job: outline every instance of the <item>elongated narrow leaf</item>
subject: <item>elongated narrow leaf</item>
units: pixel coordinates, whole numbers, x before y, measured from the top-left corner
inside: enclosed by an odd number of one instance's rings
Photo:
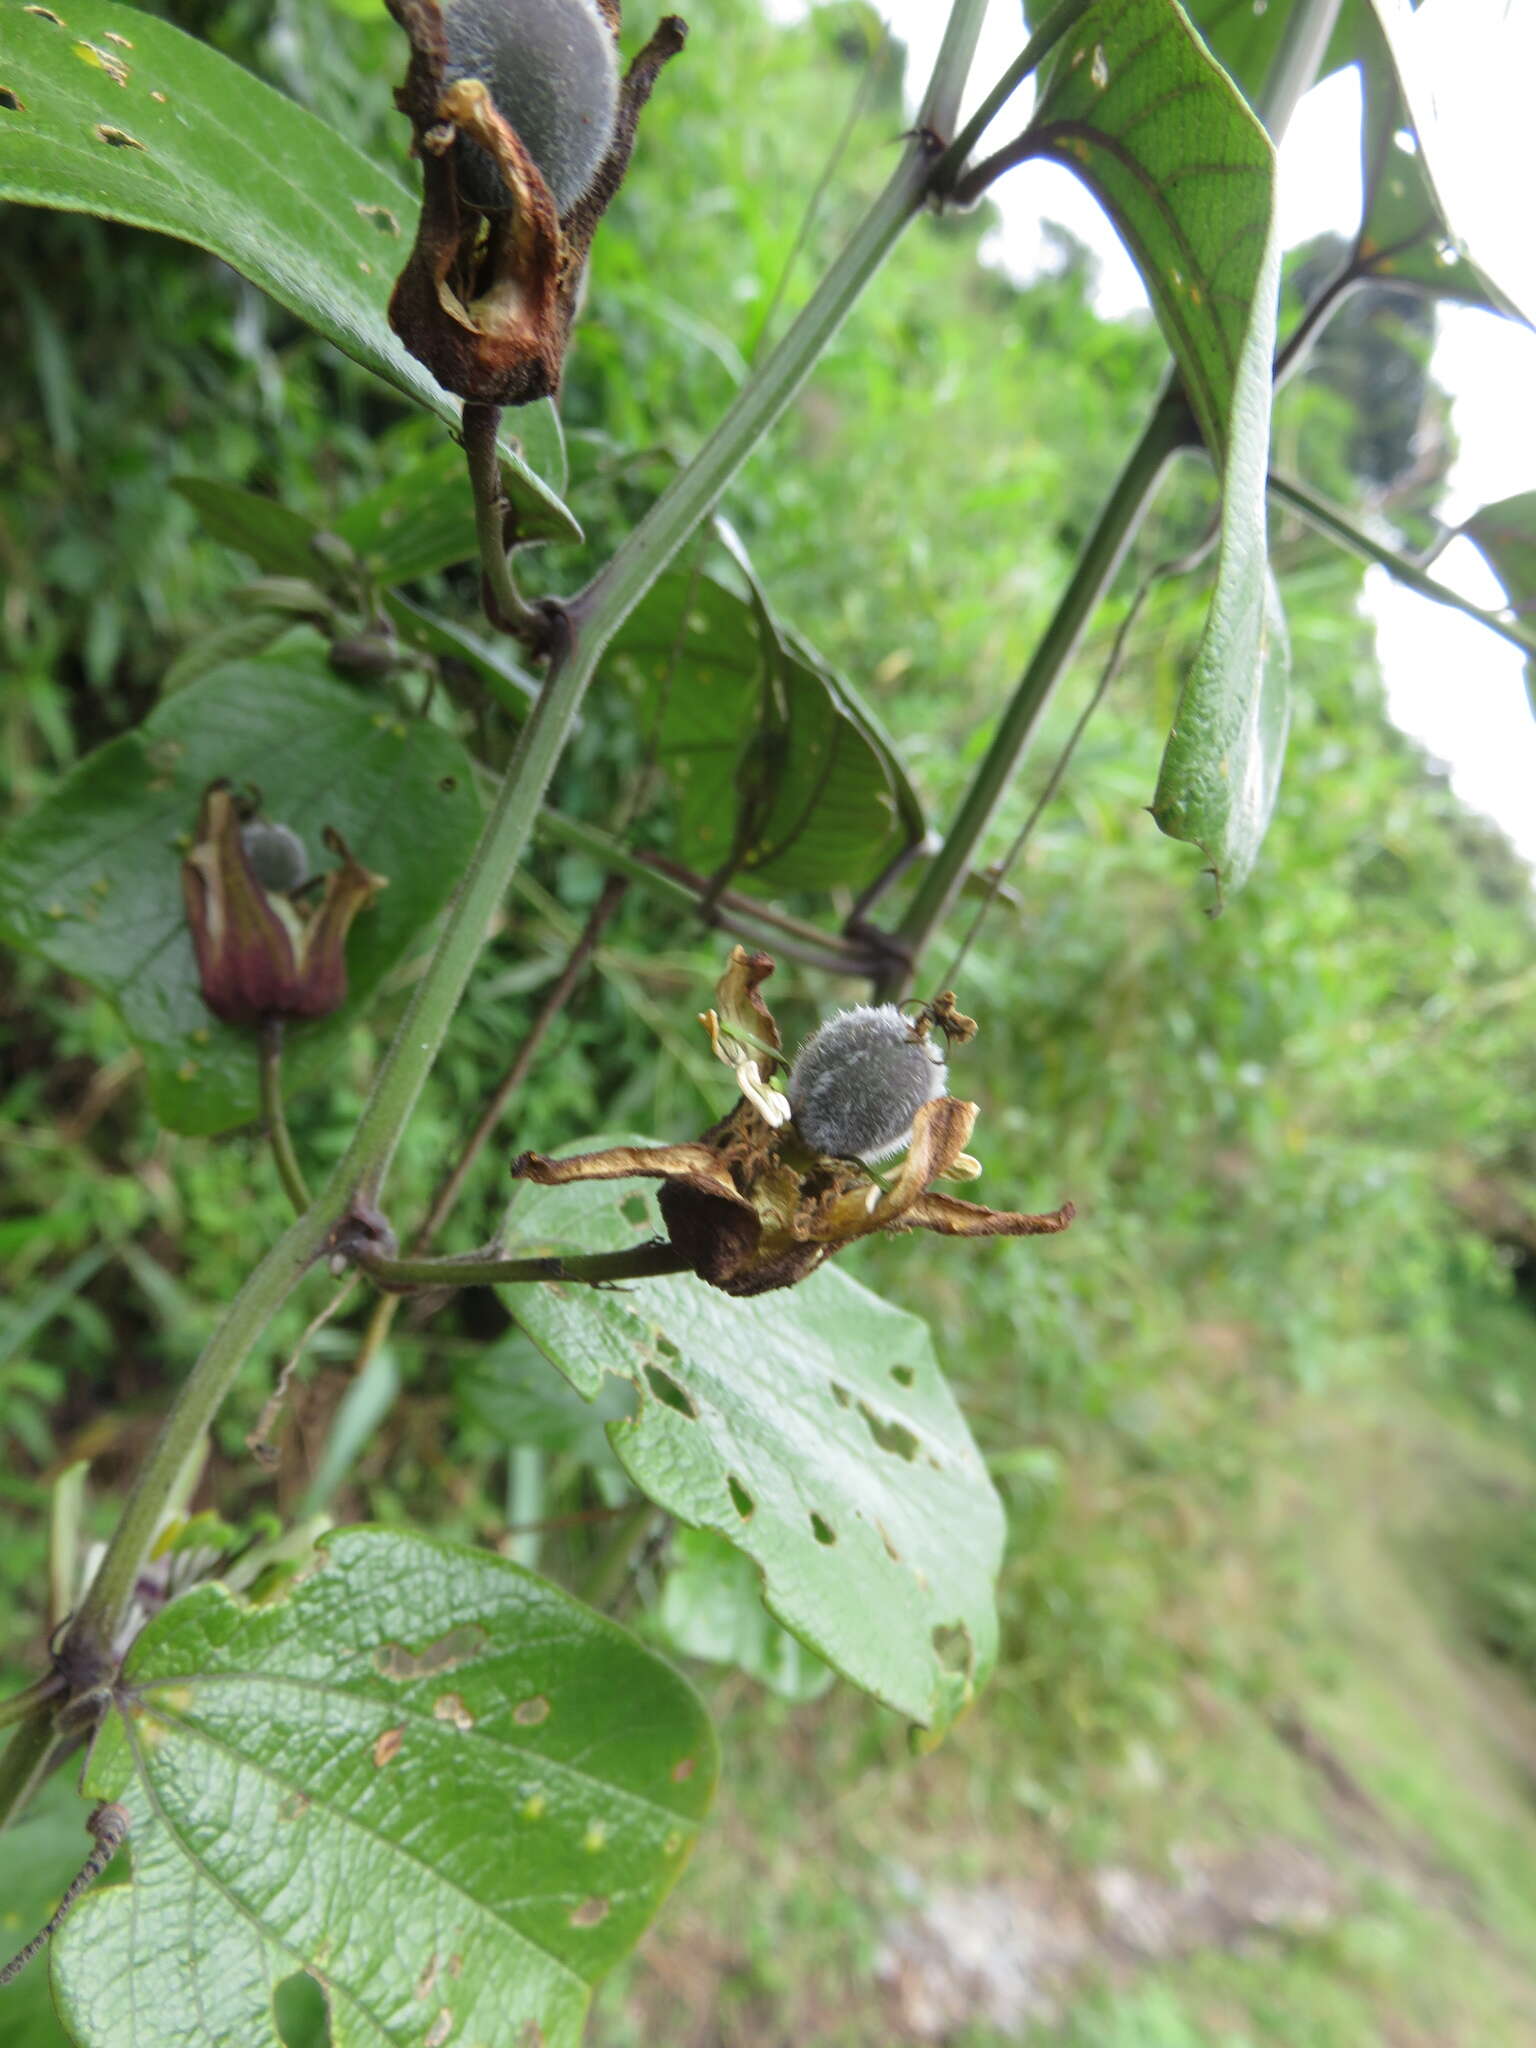
[[[214,1133],[254,1117],[259,1096],[255,1034],[217,1021],[203,1002],[185,916],[180,871],[206,785],[221,777],[260,788],[268,813],[296,829],[319,866],[325,826],[340,830],[363,865],[388,878],[388,885],[352,928],[347,950],[349,999],[330,1019],[289,1029],[289,1082],[327,1071],[348,1028],[445,902],[477,836],[479,809],[470,762],[454,738],[428,723],[403,721],[325,673],[319,642],[222,667],[164,701],[142,727],[89,755],[0,845],[0,935],[100,989],[114,1002],[145,1059],[152,1099],[161,1119],[177,1130]]]
[[[393,281],[412,244],[418,202],[397,177],[379,168],[320,120],[208,47],[137,8],[90,0],[52,7],[0,0],[0,81],[8,100],[0,110],[0,198],[102,216],[174,236],[222,258],[360,363],[451,424],[458,423],[459,405],[404,348],[387,325],[387,304]],[[510,430],[521,437],[524,454],[510,453],[520,501],[559,531],[575,528],[552,487],[534,467],[543,459],[552,477],[564,469],[558,430],[546,401]]]
[[[613,1293],[558,1287],[506,1289],[506,1304],[550,1360],[588,1397],[613,1373],[633,1382],[641,1401],[635,1417],[609,1424],[609,1439],[637,1486],[689,1526],[712,1529],[756,1561],[769,1611],[845,1676],[919,1723],[942,1727],[985,1676],[996,1657],[995,1581],[1003,1533],[1000,1505],[938,1365],[927,1326],[830,1268],[786,1292],[738,1301],[689,1276],[639,1281]],[[612,1249],[661,1232],[654,1199],[635,1184],[589,1183],[523,1191],[507,1216],[517,1252]]]
[[[618,1628],[527,1572],[487,1553],[397,1532],[357,1529],[326,1538],[317,1567],[278,1599],[254,1607],[211,1585],[175,1603],[149,1624],[131,1650],[115,1705],[90,1755],[89,1790],[126,1806],[132,1818],[133,1881],[94,1892],[55,1945],[52,1968],[58,2008],[79,2048],[275,2048],[274,1991],[297,1971],[323,1987],[333,2048],[422,2048],[425,2043],[576,2048],[592,1986],[636,1941],[679,1872],[711,1795],[715,1757],[709,1724],[685,1682]]]
[[[1529,113],[1531,77],[1536,61],[1536,25],[1529,10],[1502,0],[1424,0],[1415,8],[1406,0],[1372,0],[1412,122],[1427,183],[1433,191],[1452,246],[1491,284],[1500,310],[1512,309],[1527,322],[1536,322],[1536,260],[1526,207],[1519,201],[1536,187],[1536,150]]]
[[[1083,179],[1101,200],[1141,272],[1207,445],[1222,462],[1236,433],[1267,435],[1267,413],[1254,417],[1258,392],[1246,370],[1273,314],[1272,235],[1275,154],[1263,127],[1173,0],[1099,0],[1064,39],[1045,83],[1031,126],[1035,153],[1055,158]]]
[[[918,803],[889,743],[849,688],[778,624],[755,588],[743,593],[695,567],[664,576],[614,641],[609,660],[634,693],[642,739],[670,776],[676,793],[674,854],[695,869],[764,891],[866,883],[922,830]]]

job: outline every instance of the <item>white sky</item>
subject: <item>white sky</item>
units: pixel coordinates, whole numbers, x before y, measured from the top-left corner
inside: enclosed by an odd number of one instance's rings
[[[1374,623],[1391,716],[1447,768],[1461,800],[1496,820],[1529,861],[1536,865],[1536,719],[1526,694],[1521,652],[1465,617],[1404,590],[1383,570],[1368,571],[1364,607]],[[1536,72],[1536,7],[1511,8],[1506,0],[1427,0],[1418,15],[1427,30],[1447,29],[1429,73],[1450,144],[1445,160],[1479,173],[1447,201],[1472,210],[1474,251],[1530,264],[1536,244],[1530,221],[1536,200],[1527,164],[1490,162],[1491,138],[1529,150],[1527,101]],[[1536,486],[1536,334],[1514,322],[1463,307],[1441,308],[1432,374],[1452,396],[1454,428],[1461,444],[1440,516],[1456,522],[1484,503]],[[1118,317],[1147,304],[1138,275],[1095,199],[1063,168],[1038,162],[1011,172],[991,193],[1003,224],[983,254],[1022,280],[1038,273],[1049,252],[1039,230],[1042,219],[1056,219],[1093,250],[1100,264],[1094,303],[1106,317]],[[1283,242],[1289,248],[1327,230],[1352,235],[1358,221],[1360,96],[1356,76],[1347,72],[1324,82],[1298,108],[1281,155],[1280,210]],[[937,0],[879,0],[881,10],[910,51],[909,80],[925,81],[949,10]],[[1490,108],[1488,70],[1458,74],[1454,60],[1473,13],[1524,44],[1497,67],[1509,106]],[[972,105],[1022,47],[1018,0],[991,0],[973,77]],[[1468,598],[1491,608],[1503,601],[1498,584],[1471,542],[1456,541],[1437,559],[1433,574]],[[995,141],[1017,131],[1028,107],[1027,87],[996,126]],[[806,0],[766,0],[774,17],[794,20],[806,12]],[[1468,78],[1467,96],[1458,104],[1460,78]]]

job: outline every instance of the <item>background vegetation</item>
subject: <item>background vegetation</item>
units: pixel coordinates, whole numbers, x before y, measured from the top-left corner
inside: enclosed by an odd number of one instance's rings
[[[840,1689],[755,1611],[724,1557],[632,1505],[589,1410],[561,1395],[488,1292],[405,1317],[357,1376],[365,1302],[315,1339],[273,1480],[243,1443],[303,1315],[290,1309],[220,1425],[219,1502],[433,1524],[536,1562],[692,1655],[725,1737],[725,1806],[669,1916],[601,2000],[593,2037],[608,2044],[997,2043],[1020,2035],[1087,2048],[1536,2041],[1536,1465],[1531,876],[1385,720],[1353,565],[1284,527],[1277,535],[1302,691],[1282,805],[1254,882],[1212,922],[1195,856],[1159,838],[1142,808],[1200,618],[1196,589],[1164,585],[1136,625],[1128,662],[960,984],[984,1030],[963,1077],[981,1103],[989,1199],[1020,1208],[1077,1200],[1079,1226],[1047,1247],[873,1245],[849,1269],[926,1316],[1010,1510],[1003,1667],[988,1696],[936,1756],[911,1761],[895,1720]],[[914,233],[728,505],[781,612],[869,692],[938,816],[951,805],[1156,385],[1164,353],[1149,323],[1095,317],[1086,255],[1063,238],[1058,272],[1019,291],[979,264],[985,212]],[[143,716],[188,637],[223,614],[250,565],[203,537],[169,480],[187,472],[239,480],[326,519],[436,433],[241,281],[194,251],[98,223],[10,209],[2,227],[18,288],[0,303],[5,794],[19,813],[74,759]],[[208,1143],[161,1132],[105,1004],[22,960],[0,994],[5,1296],[0,1311],[0,1632],[17,1678],[38,1665],[46,1602],[45,1505],[58,1472],[88,1457],[98,1517],[284,1204],[255,1136]],[[704,428],[885,172],[900,124],[899,59],[864,6],[829,5],[789,32],[726,0],[695,0],[690,49],[647,119],[636,174],[603,234],[565,400],[575,503],[597,545],[618,535]],[[543,1053],[523,1117],[482,1162],[460,1220],[466,1244],[494,1213],[509,1152],[624,1127],[683,1136],[725,1105],[694,1021],[720,942],[634,891]],[[584,856],[546,846],[514,899],[439,1065],[399,1169],[402,1211],[419,1210],[559,967],[603,876]],[[365,0],[166,8],[383,157],[400,152],[394,33]],[[1406,520],[1434,498],[1424,463],[1395,502],[1371,393],[1424,335],[1376,323],[1285,392],[1277,428],[1290,465],[1339,498],[1369,486]],[[0,1925],[24,1939],[79,1858],[79,1813],[59,1785],[0,1853]],[[328,1083],[291,1104],[296,1141],[318,1163],[338,1156],[396,988]],[[564,807],[601,819],[633,769],[595,704],[562,775]],[[1210,502],[1195,467],[1176,476],[1138,550],[1143,571],[1199,536]],[[793,1028],[858,990],[785,967],[778,1013]],[[38,1971],[13,1996],[26,2048],[60,2040]],[[827,144],[859,97],[852,143],[797,249]],[[1065,696],[1079,699],[1109,652],[1110,605]],[[1009,798],[999,849],[1038,793],[1041,766]],[[471,613],[469,571],[438,578],[434,597]]]

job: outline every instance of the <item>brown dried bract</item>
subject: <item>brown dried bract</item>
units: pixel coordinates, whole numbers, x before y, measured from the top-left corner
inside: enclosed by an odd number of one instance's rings
[[[627,172],[638,119],[662,66],[683,47],[687,27],[678,17],[665,17],[622,81],[611,146],[586,193],[559,217],[546,181],[480,81],[466,78],[445,86],[446,49],[439,0],[386,0],[390,11],[410,39],[412,58],[395,102],[414,125],[413,151],[423,165],[423,202],[414,248],[390,299],[390,322],[403,344],[449,389],[470,402],[517,406],[557,393],[587,255],[596,226]],[[460,198],[454,146],[461,132],[487,153],[515,201],[506,211],[486,215]],[[616,0],[601,0],[617,36]]]
[[[975,1168],[965,1151],[978,1113],[975,1104],[943,1096],[918,1110],[907,1155],[883,1186],[855,1162],[826,1158],[807,1147],[771,1085],[782,1040],[759,990],[774,966],[768,956],[737,947],[717,990],[717,1008],[704,1017],[719,1056],[735,1067],[743,1098],[729,1115],[694,1142],[662,1147],[629,1146],[557,1159],[526,1153],[513,1163],[513,1174],[546,1186],[643,1176],[663,1180],[659,1203],[670,1241],[700,1277],[731,1295],[747,1296],[798,1283],[844,1245],[871,1234],[924,1229],[947,1237],[1051,1235],[1066,1228],[1075,1214],[1072,1203],[1041,1216],[996,1210],[930,1191],[935,1178],[964,1177]],[[952,994],[935,1005],[955,1017]]]

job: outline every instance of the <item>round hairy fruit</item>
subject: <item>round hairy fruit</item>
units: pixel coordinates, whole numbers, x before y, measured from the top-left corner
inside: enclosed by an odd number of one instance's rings
[[[947,1072],[943,1056],[929,1038],[917,1039],[907,1018],[893,1005],[858,1007],[838,1013],[817,1029],[801,1048],[788,1078],[787,1091],[795,1126],[806,1143],[825,1155],[874,1162],[900,1152],[910,1141],[917,1110],[946,1092]]]
[[[307,878],[309,871],[307,850],[300,836],[287,825],[252,820],[241,827],[241,844],[256,880],[262,888],[275,893],[286,893],[295,889]]]
[[[441,0],[447,48],[446,84],[472,78],[481,81],[541,172],[561,216],[587,192],[611,142],[618,100],[617,52],[613,36],[594,0]],[[490,211],[504,210],[514,202],[498,170],[482,147],[461,136],[455,158],[461,195],[475,206]]]

